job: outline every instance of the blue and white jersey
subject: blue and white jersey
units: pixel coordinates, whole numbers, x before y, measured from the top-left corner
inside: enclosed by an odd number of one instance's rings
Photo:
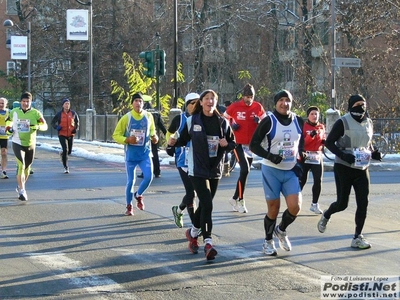
[[[146,112],[141,120],[137,120],[128,112],[128,123],[126,127],[125,137],[126,137],[135,135],[137,139],[137,143],[133,145],[128,144],[124,146],[125,153],[125,157],[126,161],[140,161],[151,155],[150,127],[152,119],[150,121],[151,114]]]
[[[264,148],[267,150],[269,146],[270,152],[270,153],[282,156],[283,158],[280,164],[273,164],[270,160],[263,158],[262,163],[265,165],[275,168],[283,170],[291,170],[295,166],[299,154],[298,151],[299,143],[302,135],[302,131],[295,115],[293,113],[293,118],[291,123],[286,126],[281,124],[273,114],[268,114],[271,119],[271,129],[268,134],[271,142],[270,145],[266,145],[268,141],[267,135],[263,142]]]

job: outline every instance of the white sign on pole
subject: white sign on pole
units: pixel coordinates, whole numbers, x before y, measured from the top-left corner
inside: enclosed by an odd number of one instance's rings
[[[28,45],[27,36],[11,36],[11,59],[20,60],[27,60],[28,58]]]
[[[89,39],[88,30],[89,21],[88,20],[88,10],[87,10],[68,9],[70,10],[67,10],[67,40],[87,40]]]
[[[335,66],[338,67],[342,67],[357,68],[361,67],[361,59],[355,58],[340,58],[336,57],[335,60]]]

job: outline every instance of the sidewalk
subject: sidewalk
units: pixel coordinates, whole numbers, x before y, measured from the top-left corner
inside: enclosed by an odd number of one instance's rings
[[[83,140],[75,139],[72,155],[79,157],[82,157],[99,161],[107,161],[120,163],[124,163],[124,153],[123,146],[115,143],[108,143],[93,141],[92,142]],[[382,162],[376,161],[372,161],[370,168],[370,171],[381,171],[400,170],[400,154],[387,154]],[[53,138],[41,136],[37,136],[37,147],[51,151],[59,152],[61,149],[58,138]],[[174,165],[174,158],[167,155],[167,153],[163,150],[159,150],[160,164],[163,165]],[[333,167],[333,162],[328,160],[327,158],[324,158],[324,163],[325,171],[332,171]],[[255,159],[253,163],[253,167],[260,168],[260,159]]]

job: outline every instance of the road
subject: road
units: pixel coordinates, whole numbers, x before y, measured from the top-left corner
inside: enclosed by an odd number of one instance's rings
[[[196,256],[188,252],[184,229],[177,228],[172,221],[171,206],[179,204],[183,191],[177,171],[173,167],[163,166],[162,177],[155,180],[145,196],[146,211],[136,211],[133,217],[124,216],[125,206],[124,195],[125,173],[123,164],[96,161],[73,157],[70,164],[71,174],[64,174],[57,153],[38,149],[34,166],[35,172],[27,184],[29,202],[18,201],[15,191],[15,179],[1,180],[0,209],[0,299],[186,299],[320,299],[321,275],[399,275],[400,247],[400,215],[398,207],[399,171],[372,172],[369,210],[364,233],[373,246],[370,250],[355,250],[349,247],[354,229],[354,195],[347,210],[333,216],[324,235],[318,232],[316,226],[319,217],[309,212],[312,178],[305,188],[303,210],[295,222],[287,230],[294,249],[288,253],[278,249],[278,257],[265,257],[261,251],[264,236],[263,221],[266,208],[258,169],[251,172],[245,196],[249,214],[233,213],[227,201],[232,194],[237,177],[237,171],[222,179],[214,203],[214,242],[219,253],[215,261],[207,263],[201,251]],[[325,172],[320,206],[325,209],[335,198],[335,186],[332,172]],[[186,214],[185,221],[188,226],[188,218]]]

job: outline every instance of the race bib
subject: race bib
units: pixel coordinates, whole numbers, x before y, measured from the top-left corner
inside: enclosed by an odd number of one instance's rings
[[[371,151],[368,150],[364,148],[355,148],[353,151],[355,158],[354,166],[356,167],[360,167],[364,168],[369,166],[371,158]]]
[[[4,126],[0,126],[0,134],[1,136],[5,136],[6,134],[6,127]]]
[[[130,132],[130,136],[135,136],[136,138],[137,143],[132,146],[142,146],[144,145],[145,137],[145,130],[133,129],[131,129]]]
[[[20,132],[30,132],[30,121],[29,119],[25,120],[19,120],[21,119],[17,120],[17,131]]]
[[[320,164],[321,162],[322,155],[321,151],[306,151],[307,155],[307,160],[306,158],[305,163],[310,164]]]
[[[296,161],[295,153],[296,153],[294,145],[294,144],[295,143],[286,141],[284,142],[280,142],[278,145],[278,154],[283,158],[282,161],[283,162],[292,162]]]
[[[219,137],[217,136],[207,136],[208,145],[209,151],[209,157],[217,157],[219,142]]]
[[[185,156],[184,163],[187,167],[188,164],[188,159],[189,151],[189,147],[184,147],[184,152]]]

